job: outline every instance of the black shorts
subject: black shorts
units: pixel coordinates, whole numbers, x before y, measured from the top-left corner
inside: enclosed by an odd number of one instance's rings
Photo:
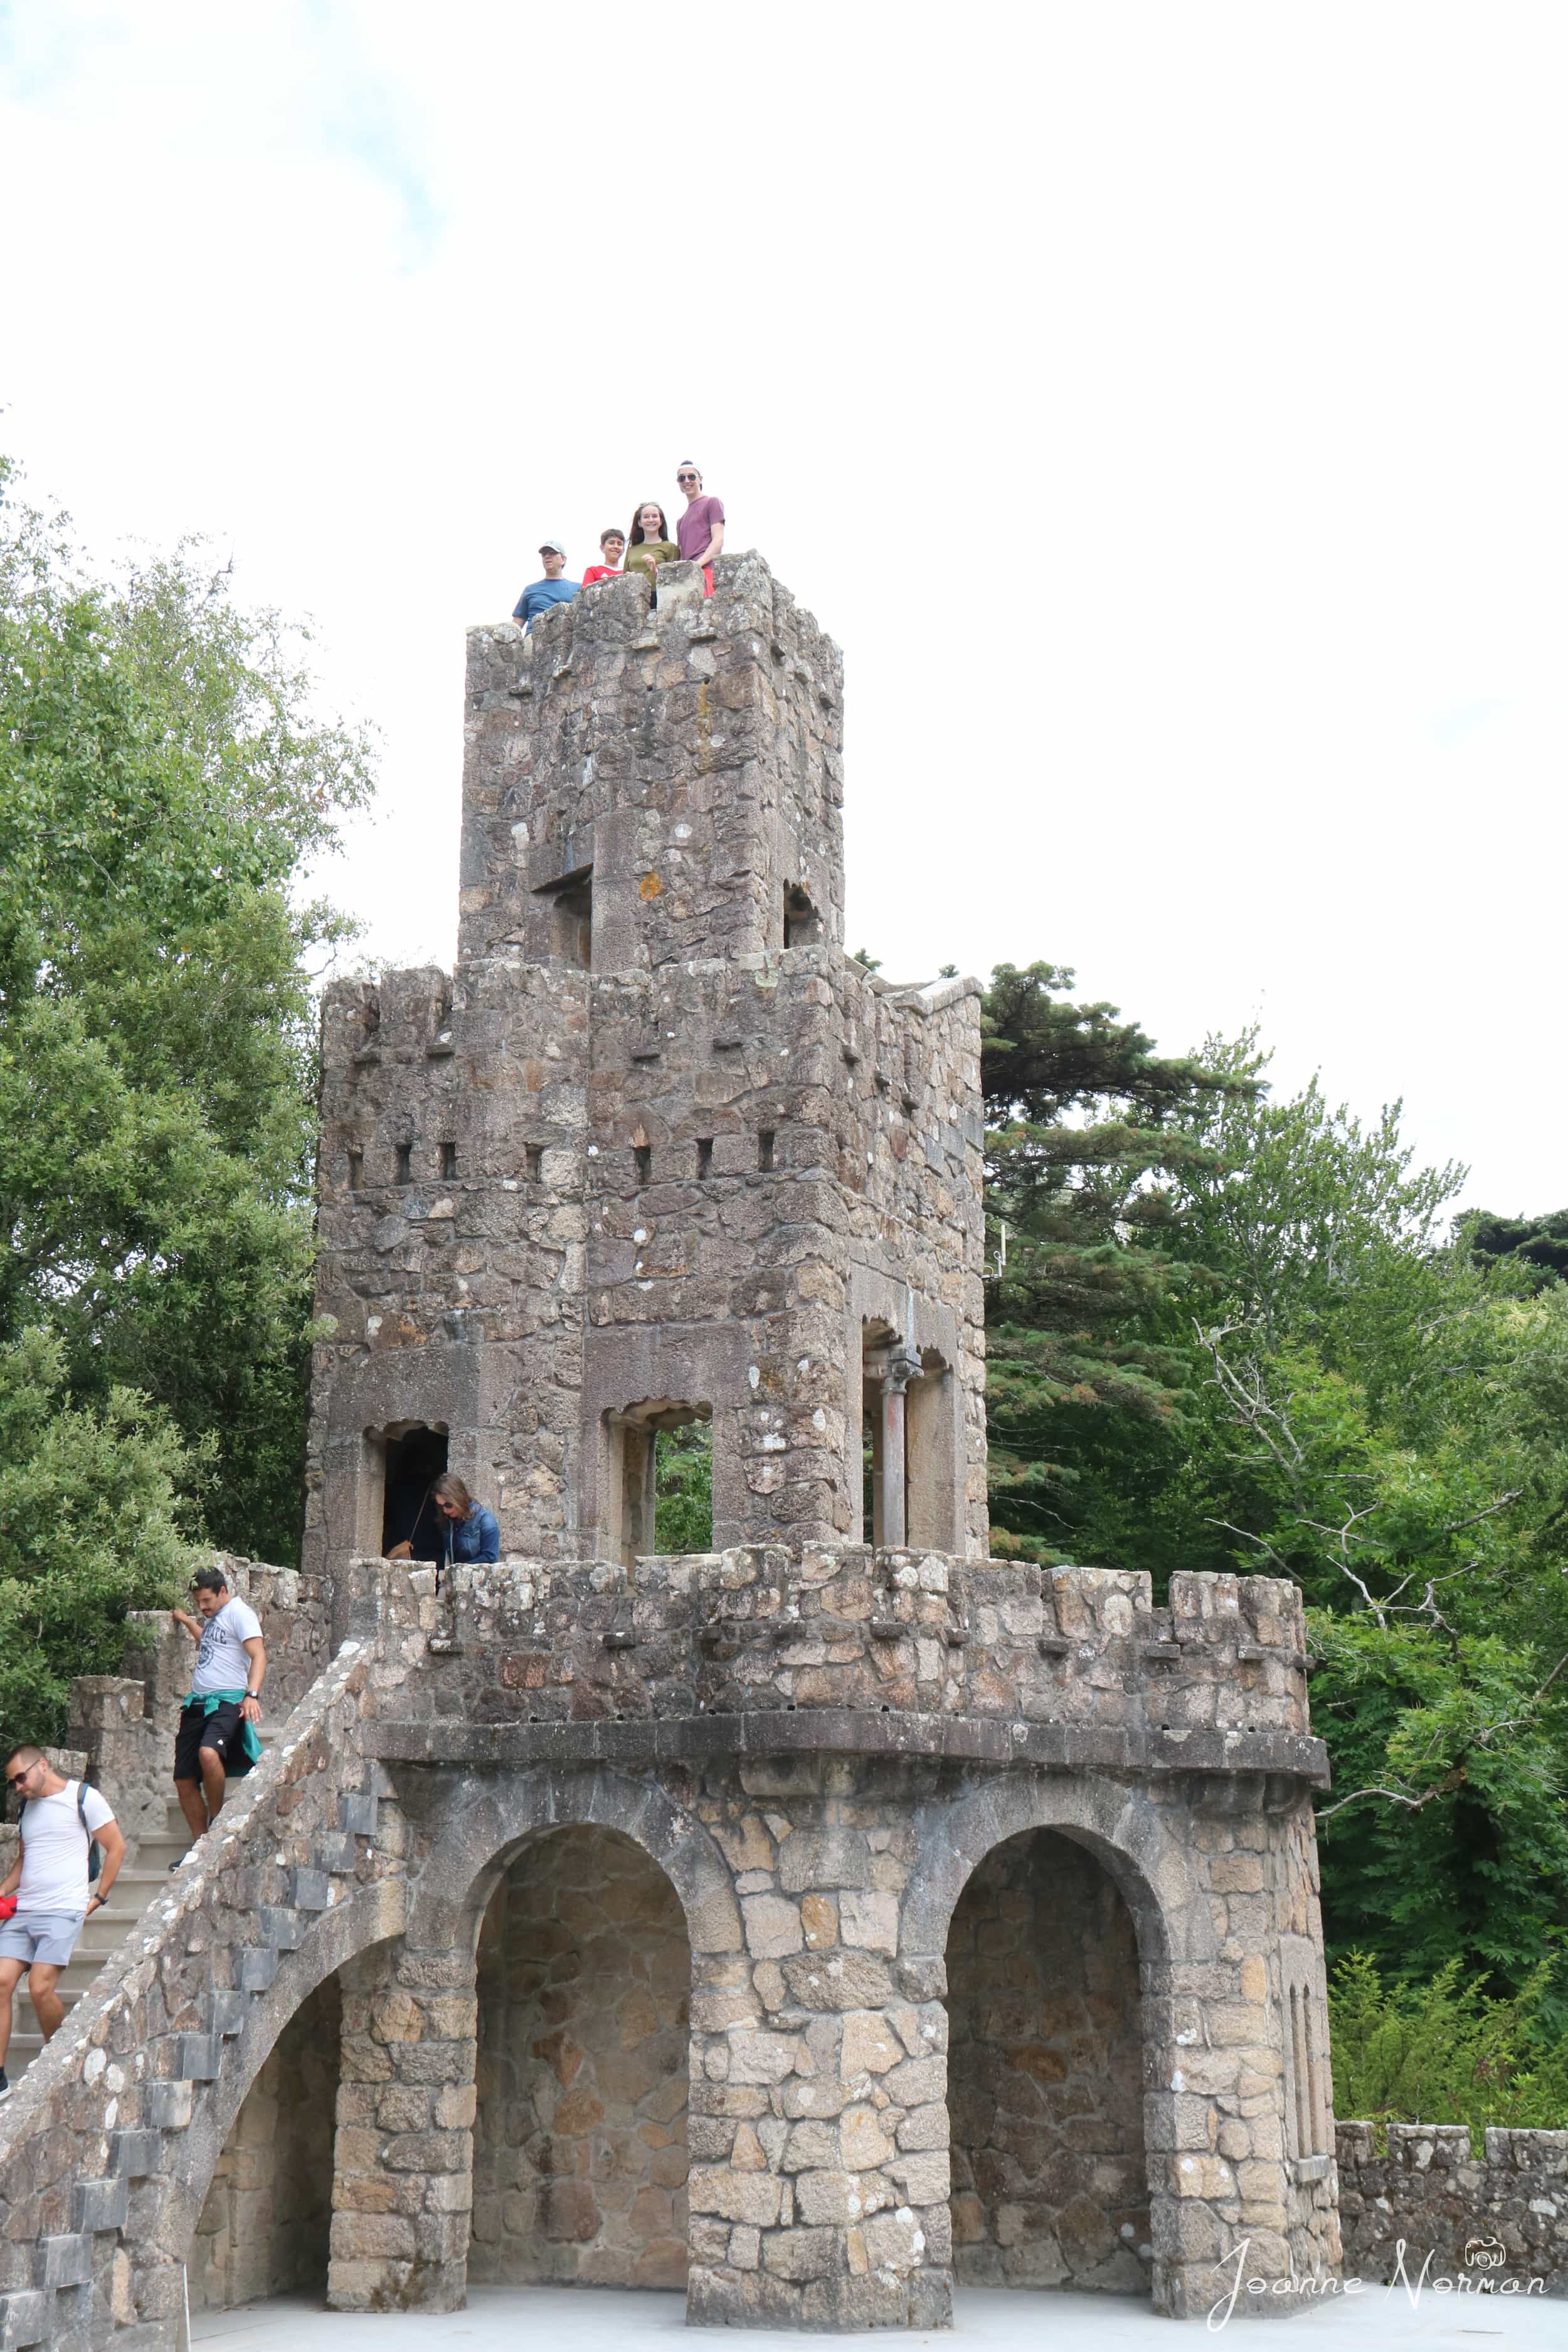
[[[181,1713],[175,1745],[174,1779],[198,1780],[202,1778],[198,1749],[205,1747],[212,1750],[224,1765],[226,1777],[241,1777],[252,1768],[242,1746],[243,1721],[239,1703],[226,1700],[206,1714],[200,1705],[185,1706]]]

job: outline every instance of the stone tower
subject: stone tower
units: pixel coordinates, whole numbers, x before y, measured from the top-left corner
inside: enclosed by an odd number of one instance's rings
[[[602,587],[539,623],[471,636],[460,961],[331,992],[325,1013],[319,1307],[307,1570],[239,1570],[265,1612],[276,1742],[122,1944],[0,2119],[0,2347],[177,2352],[187,2301],[308,2287],[340,2310],[458,2309],[472,2282],[686,2287],[689,2321],[817,2329],[945,2326],[955,2283],[1144,2295],[1173,2316],[1278,2311],[1326,2290],[1342,2252],[1312,1794],[1329,1774],[1310,1723],[1301,1594],[1287,1580],[1173,1571],[1158,1604],[1146,1573],[984,1558],[978,1025],[974,985],[891,990],[843,954],[838,656],[754,556],[722,560],[710,602],[689,566]],[[163,1624],[163,1664],[75,1685],[94,1775],[129,1822],[163,1793],[183,1637]],[[445,1574],[388,1557],[446,1464],[498,1507],[506,1558]],[[661,1426],[712,1424],[713,1549],[656,1551],[651,1473]]]
[[[331,991],[324,1021],[319,1312],[331,1323],[315,1360],[307,1560],[329,1572],[404,1534],[422,1486],[443,1462],[498,1510],[505,1553],[626,1561],[652,1550],[655,1431],[711,1423],[714,1546],[904,1540],[971,1559],[985,1554],[978,986],[971,980],[894,989],[843,952],[842,658],[755,554],[724,559],[711,601],[693,566],[667,567],[652,610],[648,582],[630,575],[544,615],[526,640],[509,624],[469,633],[459,953],[455,975],[420,969]]]

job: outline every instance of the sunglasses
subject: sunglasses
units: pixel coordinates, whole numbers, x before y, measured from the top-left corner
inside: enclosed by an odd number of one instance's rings
[[[28,1766],[19,1774],[7,1777],[7,1788],[13,1791],[22,1789],[33,1768]]]
[[[696,472],[677,474],[678,486],[698,481],[700,478]]]

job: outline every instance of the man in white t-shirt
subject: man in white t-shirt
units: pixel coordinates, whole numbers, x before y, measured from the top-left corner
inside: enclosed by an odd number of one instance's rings
[[[26,1745],[13,1751],[6,1764],[6,1785],[22,1800],[20,1855],[0,1885],[0,1899],[16,1894],[16,1911],[0,1923],[0,2101],[10,2095],[4,2064],[12,2031],[14,1990],[26,1971],[33,2007],[45,2041],[52,2037],[65,2016],[63,2005],[55,1989],[60,1971],[68,1962],[87,1914],[104,1906],[125,1853],[124,1840],[102,1795],[57,1773],[38,1747]],[[89,1854],[94,1842],[102,1849],[102,1872],[95,1885],[89,1883]]]
[[[175,1746],[174,1783],[181,1806],[195,1838],[201,1838],[222,1806],[227,1777],[242,1777],[259,1760],[261,1749],[255,1727],[261,1717],[258,1696],[266,1678],[267,1660],[258,1617],[245,1601],[229,1594],[223,1571],[215,1567],[198,1570],[191,1584],[200,1619],[175,1608],[172,1617],[199,1643],[195,1668],[181,1716]]]

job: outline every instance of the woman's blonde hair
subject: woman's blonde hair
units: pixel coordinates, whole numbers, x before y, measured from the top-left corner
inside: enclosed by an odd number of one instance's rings
[[[457,1505],[465,1518],[470,1514],[473,1507],[468,1490],[460,1477],[449,1472],[439,1475],[433,1484],[432,1492],[437,1499]]]

